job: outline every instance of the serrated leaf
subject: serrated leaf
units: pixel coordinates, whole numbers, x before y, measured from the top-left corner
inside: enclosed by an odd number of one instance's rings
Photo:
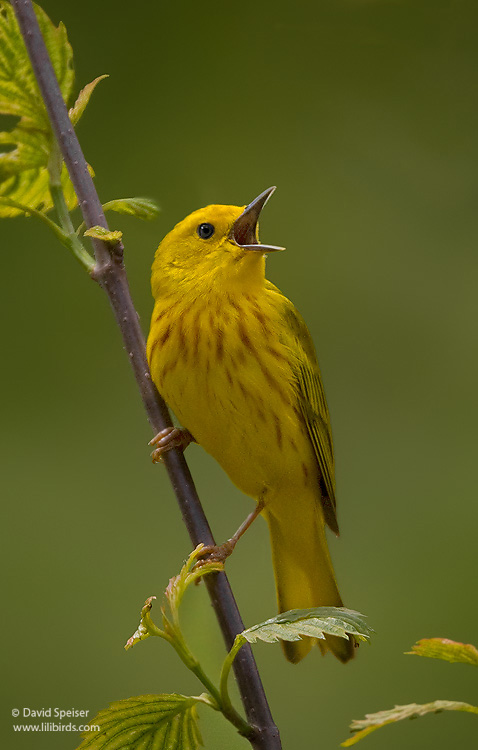
[[[87,105],[92,94],[98,83],[108,77],[108,75],[103,75],[98,77],[88,84],[81,90],[73,107],[69,111],[69,115],[71,122],[75,125],[81,117]]]
[[[24,171],[11,177],[0,183],[0,196],[25,205],[31,209],[46,212],[52,209],[53,204],[49,190],[49,176],[47,168],[39,168]],[[77,204],[77,198],[65,166],[62,166],[61,181],[65,198],[68,207],[71,211]],[[0,216],[5,218],[20,215],[22,211],[0,204]],[[93,174],[91,167],[89,172]]]
[[[106,242],[114,244],[121,241],[122,237],[122,232],[118,230],[109,230],[101,226],[97,225],[88,229],[84,232],[84,236],[90,237],[96,239],[102,240]]]
[[[241,636],[251,644],[259,640],[270,643],[280,640],[293,641],[299,640],[303,636],[310,636],[316,638],[323,639],[325,634],[333,635],[346,638],[349,633],[357,639],[364,641],[369,639],[373,631],[363,620],[363,615],[354,611],[343,608],[327,607],[320,607],[303,610],[291,610],[252,627],[242,632]]]
[[[467,663],[478,667],[478,650],[473,644],[466,644],[443,638],[431,638],[429,639],[421,639],[412,647],[412,651],[405,653],[409,654],[440,659],[453,663],[458,662]]]
[[[342,748],[351,746],[372,732],[388,724],[407,719],[411,719],[423,716],[429,713],[438,713],[444,711],[463,711],[478,714],[478,708],[469,704],[461,702],[441,700],[437,700],[427,704],[417,704],[399,705],[391,709],[371,714],[367,714],[365,718],[361,720],[356,720],[351,723],[350,729],[357,732],[355,735],[341,744]]]
[[[196,706],[200,698],[174,694],[160,694],[158,695],[145,695],[118,701],[111,704],[108,709],[101,710],[96,717],[89,722],[89,726],[98,726],[99,730],[83,733],[84,740],[77,750],[133,750],[196,750],[202,743],[198,725]]]
[[[34,209],[46,212],[52,208],[52,201],[49,192],[49,176],[47,167],[54,142],[48,118],[11,4],[0,0],[0,114],[13,115],[20,118],[10,132],[0,132],[0,195]],[[73,53],[67,38],[66,30],[62,22],[56,27],[40,7],[33,4],[63,97],[67,103],[71,97],[74,82]],[[72,209],[78,204],[67,171],[63,168],[61,177],[68,208]],[[1,207],[0,216],[8,217],[16,215],[20,212],[12,208]],[[80,108],[82,113],[86,105],[82,100]],[[89,98],[91,90],[82,96]]]
[[[17,115],[20,119],[12,131],[0,134],[0,145],[14,147],[5,153],[0,154],[0,180],[28,169],[38,168],[47,164],[51,146],[51,130],[48,118],[18,25],[11,4],[0,0],[0,114]],[[34,8],[64,99],[67,101],[71,95],[74,78],[72,49],[68,42],[64,25],[54,26],[44,11],[35,3]]]
[[[48,118],[29,60],[23,39],[10,3],[0,0],[0,113],[19,116],[23,121],[23,125],[33,126],[45,131],[49,130]],[[71,95],[74,78],[72,59],[73,53],[67,38],[66,30],[62,22],[56,28],[41,7],[34,3],[34,8],[64,100],[68,100]]]
[[[160,210],[158,206],[152,199],[141,197],[128,198],[113,200],[106,203],[103,206],[104,211],[113,211],[122,214],[130,215],[143,220],[154,220],[158,215]]]

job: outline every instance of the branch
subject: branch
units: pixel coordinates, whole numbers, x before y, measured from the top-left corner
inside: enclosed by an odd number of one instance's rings
[[[79,143],[70,120],[36,19],[31,0],[11,0],[13,5],[34,72],[57,140],[70,176],[87,227],[98,226],[108,228],[100,202]],[[101,286],[108,296],[124,341],[150,424],[155,434],[172,424],[168,410],[151,380],[145,352],[145,343],[138,316],[132,301],[123,262],[123,247],[120,242],[112,251],[107,243],[93,238],[96,265],[91,275]],[[246,715],[254,731],[250,741],[255,750],[280,750],[281,745],[278,731],[273,721],[254,658],[248,645],[242,649],[234,663],[234,669]],[[181,452],[172,449],[165,457],[165,464],[193,545],[215,543],[186,462]],[[227,648],[231,648],[236,635],[245,629],[227,578],[223,572],[206,576],[206,584]]]

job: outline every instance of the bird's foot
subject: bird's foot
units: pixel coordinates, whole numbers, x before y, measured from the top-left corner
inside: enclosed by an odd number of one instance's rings
[[[209,562],[217,562],[224,563],[227,558],[231,555],[238,541],[251,525],[264,508],[265,504],[263,497],[258,503],[254,511],[248,515],[248,516],[231,538],[221,545],[210,545],[203,547],[199,554],[199,558],[196,567],[199,567]]]
[[[148,444],[155,447],[151,454],[153,463],[160,462],[164,454],[170,450],[176,448],[184,451],[190,443],[195,440],[188,430],[174,427],[168,427],[157,434]]]
[[[232,554],[237,542],[237,539],[233,537],[220,545],[210,545],[203,547],[198,556],[198,561],[195,567],[201,567],[208,563],[215,562],[224,563],[228,557]]]

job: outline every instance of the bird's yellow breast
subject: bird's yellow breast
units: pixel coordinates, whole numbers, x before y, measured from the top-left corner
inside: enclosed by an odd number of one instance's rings
[[[173,410],[180,421],[193,435],[197,442],[219,462],[239,488],[257,499],[266,491],[280,487],[286,491],[316,481],[316,464],[306,429],[297,404],[296,385],[292,367],[294,352],[286,337],[279,334],[284,324],[264,289],[261,296],[249,294],[234,296],[228,294],[179,300],[175,298],[158,300],[154,309],[148,345],[148,355],[153,379],[163,397]]]

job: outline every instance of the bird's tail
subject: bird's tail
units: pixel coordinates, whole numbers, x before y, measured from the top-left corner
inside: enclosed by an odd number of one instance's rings
[[[315,500],[307,498],[307,503],[292,503],[282,504],[275,514],[271,508],[265,512],[269,527],[276,584],[279,612],[323,606],[343,606],[337,586],[325,534],[324,524]],[[353,641],[334,636],[326,636],[326,640],[317,640],[323,654],[329,649],[341,661],[345,663],[353,656],[354,648]],[[282,643],[286,658],[293,663],[299,662],[309,651],[315,639],[307,637],[297,641]]]

